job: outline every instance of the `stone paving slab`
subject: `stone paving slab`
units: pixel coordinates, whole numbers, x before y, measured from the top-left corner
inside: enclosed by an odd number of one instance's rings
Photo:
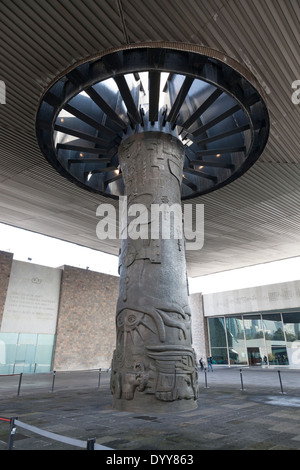
[[[273,385],[273,379],[268,388],[262,374],[262,387],[256,386],[244,391],[240,391],[237,371],[214,371],[214,379],[210,378],[210,388],[204,388],[201,375],[199,379],[199,394],[197,410],[175,414],[156,414],[146,411],[142,413],[119,412],[111,408],[111,397],[109,389],[109,374],[101,378],[100,390],[94,385],[88,388],[85,383],[72,386],[69,377],[65,388],[53,392],[42,389],[26,388],[19,396],[7,390],[0,394],[0,416],[10,417],[16,415],[21,422],[69,437],[85,441],[90,438],[95,438],[97,443],[110,447],[118,451],[140,451],[144,450],[159,451],[239,450],[300,450],[300,390],[296,387],[299,376],[292,376],[290,392],[283,395]],[[79,450],[72,446],[48,439],[21,428],[17,428],[14,444],[14,450]],[[6,450],[9,432],[9,424],[0,420],[0,450]]]

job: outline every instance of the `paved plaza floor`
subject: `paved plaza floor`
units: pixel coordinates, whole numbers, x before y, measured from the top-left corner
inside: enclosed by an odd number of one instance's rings
[[[116,451],[136,451],[147,450],[156,451],[243,450],[300,450],[300,371],[263,369],[215,368],[213,372],[206,373],[199,371],[199,389],[198,408],[194,411],[169,414],[155,414],[148,410],[140,413],[121,412],[112,409],[109,385],[110,373],[104,370],[99,376],[98,371],[64,372],[57,372],[53,383],[53,374],[23,375],[18,396],[19,376],[0,376],[0,416],[8,418],[17,417],[19,421],[46,431],[82,441],[94,438],[96,443],[110,448]],[[75,446],[58,441],[16,426],[13,445],[13,450],[80,450]],[[9,422],[0,420],[0,450],[7,449],[10,428]]]

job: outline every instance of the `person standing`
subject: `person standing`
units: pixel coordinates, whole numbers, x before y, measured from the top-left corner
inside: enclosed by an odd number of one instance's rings
[[[212,372],[213,371],[212,362],[212,356],[208,356],[210,357],[207,357],[207,368],[208,372],[210,368]]]

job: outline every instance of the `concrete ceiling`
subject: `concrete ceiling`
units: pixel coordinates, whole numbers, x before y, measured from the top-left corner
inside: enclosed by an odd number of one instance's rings
[[[264,90],[271,121],[270,137],[264,152],[256,163],[245,175],[226,187],[197,199],[194,203],[203,203],[205,215],[205,243],[200,251],[187,251],[188,274],[193,277],[300,255],[300,170],[299,139],[300,105],[292,102],[293,82],[299,79],[300,49],[300,5],[298,0],[150,0],[144,2],[136,0],[0,0],[1,25],[0,80],[6,84],[6,104],[0,104],[0,222],[37,232],[117,255],[119,247],[119,241],[100,241],[96,235],[97,216],[96,209],[103,200],[100,196],[84,191],[60,176],[47,162],[38,147],[35,132],[35,118],[40,98],[51,82],[68,67],[101,52],[127,44],[163,41],[195,44],[212,48],[235,59],[252,72]]]

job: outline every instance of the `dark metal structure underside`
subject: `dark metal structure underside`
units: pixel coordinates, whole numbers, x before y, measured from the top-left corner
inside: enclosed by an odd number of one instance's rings
[[[181,140],[185,148],[185,156],[181,194],[183,200],[211,192],[233,181],[247,171],[259,157],[265,147],[269,132],[269,117],[264,101],[259,91],[243,73],[217,58],[183,49],[179,50],[166,47],[150,47],[143,46],[114,51],[80,64],[69,70],[50,86],[42,98],[37,115],[36,128],[39,145],[47,159],[57,171],[83,188],[115,199],[124,194],[124,185],[118,159],[118,148],[123,139],[134,133],[157,131],[169,133]]]

